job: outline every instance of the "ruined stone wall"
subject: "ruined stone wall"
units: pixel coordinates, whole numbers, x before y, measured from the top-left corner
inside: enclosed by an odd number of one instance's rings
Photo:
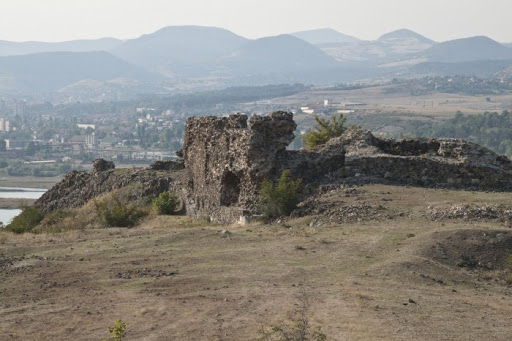
[[[291,113],[283,112],[276,112],[268,116],[252,116],[249,121],[246,115],[234,115],[227,117],[192,117],[187,120],[183,148],[184,163],[189,179],[189,192],[187,200],[187,212],[194,216],[209,216],[212,220],[224,223],[238,219],[244,210],[254,210],[257,205],[258,198],[257,193],[261,180],[270,176],[274,167],[278,152],[284,150],[294,137],[293,133],[296,127]]]
[[[489,167],[481,167],[464,164],[449,163],[430,158],[420,157],[409,157],[378,155],[364,157],[347,159],[345,167],[345,176],[372,180],[368,182],[381,182],[394,184],[409,185],[436,188],[446,188],[475,190],[512,191],[512,172]]]
[[[496,154],[488,149],[470,142],[458,139],[405,139],[397,140],[376,138],[368,131],[355,131],[339,139],[340,143],[344,144],[347,152],[345,171],[347,176],[359,178],[372,177],[374,181],[379,181],[439,188],[455,188],[477,190],[512,191],[512,162],[504,156]]]
[[[302,179],[304,183],[313,183],[318,181],[325,175],[332,172],[336,172],[342,169],[345,163],[345,150],[343,144],[335,141],[330,141],[323,145],[309,149],[291,151],[287,150],[279,153],[276,162],[274,173],[274,178],[278,178],[283,170],[287,169],[290,170],[293,177]]]
[[[284,169],[291,169],[292,176],[302,178],[305,184],[324,183],[332,181],[345,181],[359,183],[375,182],[443,188],[455,188],[477,190],[512,191],[512,161],[478,145],[457,139],[381,139],[364,130],[350,131],[342,137],[332,139],[324,145],[308,150],[290,151],[285,149],[293,139],[296,126],[291,113],[275,112],[268,116],[252,116],[249,120],[246,115],[194,117],[187,119],[182,155],[183,162],[162,162],[154,164],[147,169],[127,169],[115,170],[111,162],[97,160],[91,173],[71,172],[59,183],[41,197],[35,204],[45,211],[82,206],[90,200],[104,193],[129,187],[133,189],[124,200],[135,200],[139,198],[152,198],[161,192],[171,190],[179,195],[188,214],[195,217],[206,216],[217,222],[230,223],[236,221],[243,215],[257,212],[259,186],[263,179],[276,180]]]

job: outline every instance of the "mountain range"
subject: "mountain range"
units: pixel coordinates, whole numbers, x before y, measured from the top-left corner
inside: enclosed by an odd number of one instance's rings
[[[232,85],[249,85],[284,82],[325,83],[336,83],[377,78],[392,78],[397,76],[414,77],[428,75],[491,75],[512,65],[512,48],[486,37],[473,37],[438,43],[411,30],[403,29],[387,33],[373,41],[365,41],[328,28],[280,35],[251,40],[221,28],[196,26],[170,26],[134,39],[124,41],[113,38],[69,41],[60,43],[0,41],[0,95],[45,92],[81,87],[72,84],[86,80],[105,82],[121,78],[151,85],[151,89],[209,87],[218,87]]]
[[[100,38],[102,39],[90,40],[78,40],[62,42],[37,42],[33,41],[29,42],[13,42],[0,40],[0,56],[7,56],[22,55],[36,53],[61,51],[74,52],[82,52],[107,50],[111,50],[124,43],[123,41],[115,38]]]
[[[106,81],[123,78],[152,83],[161,81],[164,77],[155,73],[151,73],[143,68],[123,60],[105,51],[92,51],[90,52],[46,52],[15,56],[0,57],[0,83],[4,83],[6,79],[11,78],[11,83],[14,79],[15,93],[36,93],[55,92],[62,88],[81,81],[89,79],[100,81]]]

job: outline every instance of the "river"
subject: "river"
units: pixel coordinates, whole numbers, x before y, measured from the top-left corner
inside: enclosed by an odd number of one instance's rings
[[[47,190],[45,189],[30,188],[12,187],[0,187],[0,198],[19,199],[37,199],[43,195]],[[6,225],[17,215],[22,211],[18,209],[0,209],[0,222]]]

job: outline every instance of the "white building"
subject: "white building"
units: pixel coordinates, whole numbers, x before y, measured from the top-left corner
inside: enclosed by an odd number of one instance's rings
[[[86,136],[85,144],[87,149],[94,149],[96,148],[98,144],[98,140],[94,133],[93,133]]]
[[[4,119],[5,118],[0,118],[0,131],[10,132],[10,123],[9,121]]]

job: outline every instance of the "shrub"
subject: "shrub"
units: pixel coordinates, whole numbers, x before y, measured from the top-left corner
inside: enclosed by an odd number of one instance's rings
[[[36,207],[32,206],[24,206],[21,213],[17,216],[13,218],[12,222],[6,226],[6,230],[19,234],[32,231],[44,218],[44,214],[41,210]]]
[[[112,326],[108,328],[110,335],[111,335],[109,339],[104,339],[101,341],[110,341],[108,340],[117,341],[121,341],[126,335],[126,330],[127,326],[125,322],[123,320],[119,319],[117,320],[116,320]]]
[[[66,210],[56,210],[56,211],[46,214],[44,218],[33,231],[37,233],[45,233],[49,232],[56,233],[76,229],[79,225],[74,217],[73,212]]]
[[[147,215],[146,211],[138,208],[134,205],[127,205],[123,203],[114,195],[111,200],[104,200],[100,202],[94,201],[96,213],[103,224],[109,227],[131,227],[137,224],[138,221],[143,217]]]
[[[168,192],[161,192],[152,202],[153,206],[159,214],[164,215],[172,215],[174,212],[178,203],[178,198],[176,194]]]
[[[295,305],[298,307],[295,313],[295,318],[283,325],[271,325],[270,327],[262,328],[258,331],[261,336],[257,341],[327,341],[327,336],[318,329],[313,331],[310,325],[308,316],[309,314],[309,299],[304,289],[301,295],[302,296],[298,297],[299,303]]]
[[[343,135],[347,129],[345,126],[346,118],[345,119],[342,113],[337,116],[332,116],[330,120],[321,118],[315,115],[315,119],[316,123],[315,127],[304,136],[305,145],[309,148],[314,147],[326,143],[329,139]]]
[[[268,180],[263,181],[260,188],[261,202],[261,208],[262,212],[267,219],[273,218],[278,216],[289,215],[296,207],[299,201],[302,185],[302,180],[298,179],[294,180],[290,179],[290,170],[284,170],[281,175],[277,185],[274,186],[272,182]]]

